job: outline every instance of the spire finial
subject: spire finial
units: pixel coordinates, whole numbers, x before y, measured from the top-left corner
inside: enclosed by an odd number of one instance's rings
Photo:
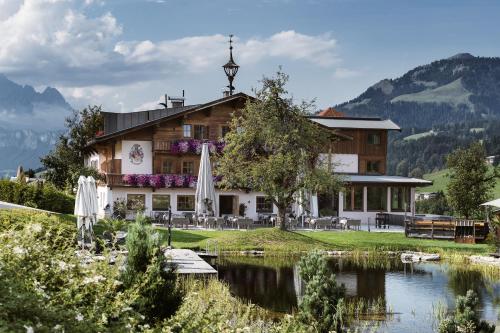
[[[233,81],[235,76],[238,71],[239,67],[234,61],[232,52],[233,48],[232,43],[232,38],[234,37],[231,33],[229,36],[229,42],[230,58],[228,62],[223,66],[224,70],[229,81],[229,85],[227,86],[229,89],[229,95],[232,95],[235,88],[232,84]]]

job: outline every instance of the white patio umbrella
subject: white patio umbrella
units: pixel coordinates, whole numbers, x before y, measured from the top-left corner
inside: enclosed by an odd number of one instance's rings
[[[296,196],[295,207],[295,212],[296,216],[301,218],[302,227],[304,227],[304,215],[306,215],[307,211],[306,206],[308,202],[306,196],[304,192],[306,191],[300,189]]]
[[[216,205],[216,198],[212,172],[209,156],[209,149],[207,143],[203,143],[198,176],[197,183],[195,198],[196,201],[195,206],[195,214],[198,215],[207,214],[212,211],[214,216],[217,216]]]
[[[310,209],[311,215],[314,217],[319,217],[318,198],[316,194],[313,195],[311,195],[310,200]]]
[[[81,232],[82,240],[82,249],[85,244],[85,231],[87,230],[92,234],[92,227],[96,217],[97,211],[97,193],[95,185],[95,180],[91,177],[87,178],[83,176],[79,176],[77,194],[75,200],[75,206],[74,213],[77,218],[77,224],[78,232]]]

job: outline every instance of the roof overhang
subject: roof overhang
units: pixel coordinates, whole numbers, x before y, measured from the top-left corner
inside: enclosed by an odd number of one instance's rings
[[[163,122],[203,110],[222,104],[226,103],[240,99],[253,99],[255,98],[244,93],[238,93],[233,95],[229,96],[200,105],[194,105],[183,110],[183,111],[154,120],[143,123],[139,125],[135,126],[111,133],[101,136],[95,138],[95,139],[88,143],[87,147],[91,146],[98,143],[102,143],[111,139],[119,137],[123,135],[159,124]]]
[[[371,185],[369,184],[390,185],[395,185],[393,186],[401,185],[416,186],[414,187],[428,186],[433,184],[432,181],[422,179],[406,177],[397,176],[375,175],[345,175],[344,181],[349,183],[356,184],[364,184]]]
[[[401,128],[399,126],[389,119],[385,120],[382,120],[378,118],[362,118],[340,117],[327,117],[311,116],[308,118],[313,121],[329,128],[338,129],[359,129],[382,130],[394,130],[401,131]]]

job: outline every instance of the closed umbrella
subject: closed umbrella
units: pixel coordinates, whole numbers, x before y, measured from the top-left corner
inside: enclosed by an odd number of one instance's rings
[[[98,208],[97,191],[95,179],[91,176],[90,176],[88,177],[87,178],[87,185],[89,200],[90,205],[89,210],[91,218],[90,225],[86,228],[92,230],[93,226],[97,221],[96,222],[98,210]]]
[[[75,206],[74,213],[77,218],[77,224],[78,232],[81,233],[82,241],[82,249],[85,244],[85,231],[87,230],[92,234],[92,226],[95,221],[97,210],[97,193],[95,185],[95,180],[91,177],[87,178],[83,176],[79,176],[77,194],[75,200]]]
[[[209,151],[208,144],[204,143],[202,146],[202,150],[196,190],[195,199],[196,200],[195,207],[195,214],[199,216],[203,214],[212,214],[217,217],[216,206],[216,198],[212,172],[209,156]]]
[[[318,217],[319,215],[318,202],[318,198],[316,194],[315,195],[311,195],[310,200],[310,207],[311,215],[314,217]]]

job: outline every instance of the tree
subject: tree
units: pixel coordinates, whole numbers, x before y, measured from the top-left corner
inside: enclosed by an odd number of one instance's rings
[[[409,165],[408,167],[408,162],[406,159],[399,162],[396,167],[396,175],[399,176],[407,176]]]
[[[327,153],[333,139],[333,133],[308,119],[313,105],[305,102],[296,106],[284,88],[289,76],[279,71],[275,78],[263,78],[262,88],[256,92],[256,99],[248,100],[243,110],[239,114],[234,114],[231,123],[231,130],[225,138],[226,146],[216,165],[216,172],[223,177],[222,184],[225,188],[236,188],[263,192],[278,208],[278,224],[282,229],[286,229],[285,217],[287,208],[294,202],[294,198],[300,189],[314,192],[331,191],[340,188],[340,183],[330,170],[331,165],[320,159],[320,153]]]
[[[459,296],[456,301],[456,308],[452,316],[446,318],[439,324],[439,333],[457,333],[461,332],[470,333],[493,333],[495,330],[495,326],[485,321],[481,321],[476,309],[479,303],[476,295],[472,290],[468,290],[466,296]]]
[[[424,174],[424,171],[419,167],[417,167],[413,169],[412,170],[409,174],[409,177],[420,178],[422,178]]]
[[[429,199],[420,200],[416,202],[416,209],[418,213],[422,214],[426,214],[447,215],[452,214],[452,210],[448,203],[445,195],[443,191],[438,191],[434,197]]]
[[[65,125],[67,129],[67,133],[61,135],[54,149],[45,156],[41,158],[41,162],[47,170],[46,176],[47,180],[53,183],[57,188],[62,189],[69,188],[71,191],[77,183],[78,177],[81,175],[99,177],[97,170],[83,166],[85,156],[88,152],[86,148],[88,143],[95,138],[96,133],[102,129],[103,123],[100,106],[90,106],[79,111],[75,111],[71,116],[66,119]]]
[[[447,165],[451,170],[450,177],[450,181],[447,186],[448,192],[448,201],[455,212],[467,218],[480,213],[480,204],[485,202],[489,199],[491,191],[495,184],[495,179],[498,175],[498,172],[489,172],[488,165],[485,160],[485,151],[482,145],[478,142],[472,144],[466,149],[458,149],[448,156],[447,161]]]
[[[337,285],[335,277],[328,268],[328,263],[325,255],[316,250],[299,260],[299,268],[300,276],[305,284],[305,292],[299,304],[299,320],[305,324],[313,326],[317,332],[340,332],[342,328],[343,320],[345,316],[345,306],[344,301],[345,293],[345,289],[344,285]]]

